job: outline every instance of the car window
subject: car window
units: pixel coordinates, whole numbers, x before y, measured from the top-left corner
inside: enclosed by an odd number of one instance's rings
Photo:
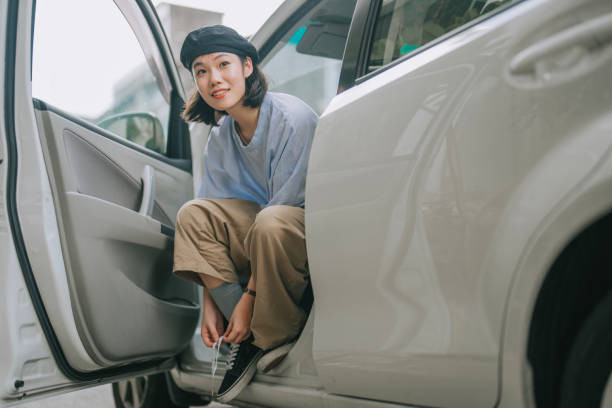
[[[32,96],[76,117],[103,128],[146,148],[163,154],[166,150],[167,132],[170,109],[146,60],[145,55],[132,29],[112,0],[37,0],[36,5],[32,77]]]
[[[472,20],[488,13],[498,7],[511,2],[513,0],[383,0],[379,10],[376,22],[367,65],[367,74],[401,57]]]
[[[261,64],[262,68],[268,79],[270,90],[295,95],[307,103],[319,114],[323,111],[332,98],[336,96],[343,54],[349,28],[355,6],[356,0],[323,0],[301,18],[285,33],[265,57]]]

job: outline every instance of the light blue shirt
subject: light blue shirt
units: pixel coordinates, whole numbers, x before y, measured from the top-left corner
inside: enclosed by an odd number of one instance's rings
[[[262,208],[272,205],[287,205],[304,208],[306,171],[313,137],[318,118],[312,109],[298,98],[287,94],[268,92],[265,96],[260,109],[256,130],[248,146],[243,144],[236,130],[234,120],[229,116],[225,117],[219,127],[214,127],[211,131],[204,155],[204,175],[198,198],[240,198],[257,202]]]

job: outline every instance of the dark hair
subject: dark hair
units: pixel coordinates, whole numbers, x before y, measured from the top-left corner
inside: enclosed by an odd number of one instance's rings
[[[205,124],[217,126],[217,121],[220,117],[228,113],[224,111],[217,111],[207,104],[196,89],[186,103],[181,116],[186,122],[204,122]],[[255,108],[259,107],[262,103],[268,88],[267,81],[262,71],[260,70],[259,65],[253,62],[253,71],[250,76],[245,79],[245,93],[243,101],[243,106]],[[247,58],[243,56],[239,56],[240,60],[244,63]]]

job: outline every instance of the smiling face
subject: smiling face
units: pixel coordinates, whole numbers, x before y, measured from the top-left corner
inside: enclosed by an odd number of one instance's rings
[[[214,109],[220,111],[227,111],[231,116],[231,111],[235,108],[240,107],[245,94],[245,79],[251,75],[253,71],[252,62],[248,56],[244,62],[235,54],[224,52],[217,52],[215,53],[202,55],[195,59],[192,65],[192,72],[200,95],[207,104]]]

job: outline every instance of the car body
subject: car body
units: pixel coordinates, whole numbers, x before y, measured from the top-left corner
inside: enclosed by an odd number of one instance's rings
[[[612,5],[608,0],[510,0],[506,1],[386,0],[287,0],[253,37],[272,90],[296,94],[321,114],[310,155],[306,189],[306,241],[315,304],[303,331],[283,363],[267,373],[259,373],[237,399],[243,403],[280,407],[494,407],[612,406],[609,345],[611,284],[609,247],[612,223]],[[161,103],[78,115],[80,103],[37,96],[43,70],[31,61],[33,2],[9,0],[2,4],[3,31],[0,52],[5,54],[1,173],[4,196],[0,242],[4,293],[1,372],[3,405],[116,380],[138,393],[133,377],[160,379],[156,373],[167,372],[168,395],[184,405],[205,402],[221,381],[223,366],[212,376],[212,351],[203,345],[198,331],[200,297],[194,287],[171,276],[172,226],[181,204],[193,197],[208,129],[199,125],[188,130],[177,116],[186,95],[160,23],[149,1],[115,1],[137,40]],[[118,90],[137,82],[132,76]]]

